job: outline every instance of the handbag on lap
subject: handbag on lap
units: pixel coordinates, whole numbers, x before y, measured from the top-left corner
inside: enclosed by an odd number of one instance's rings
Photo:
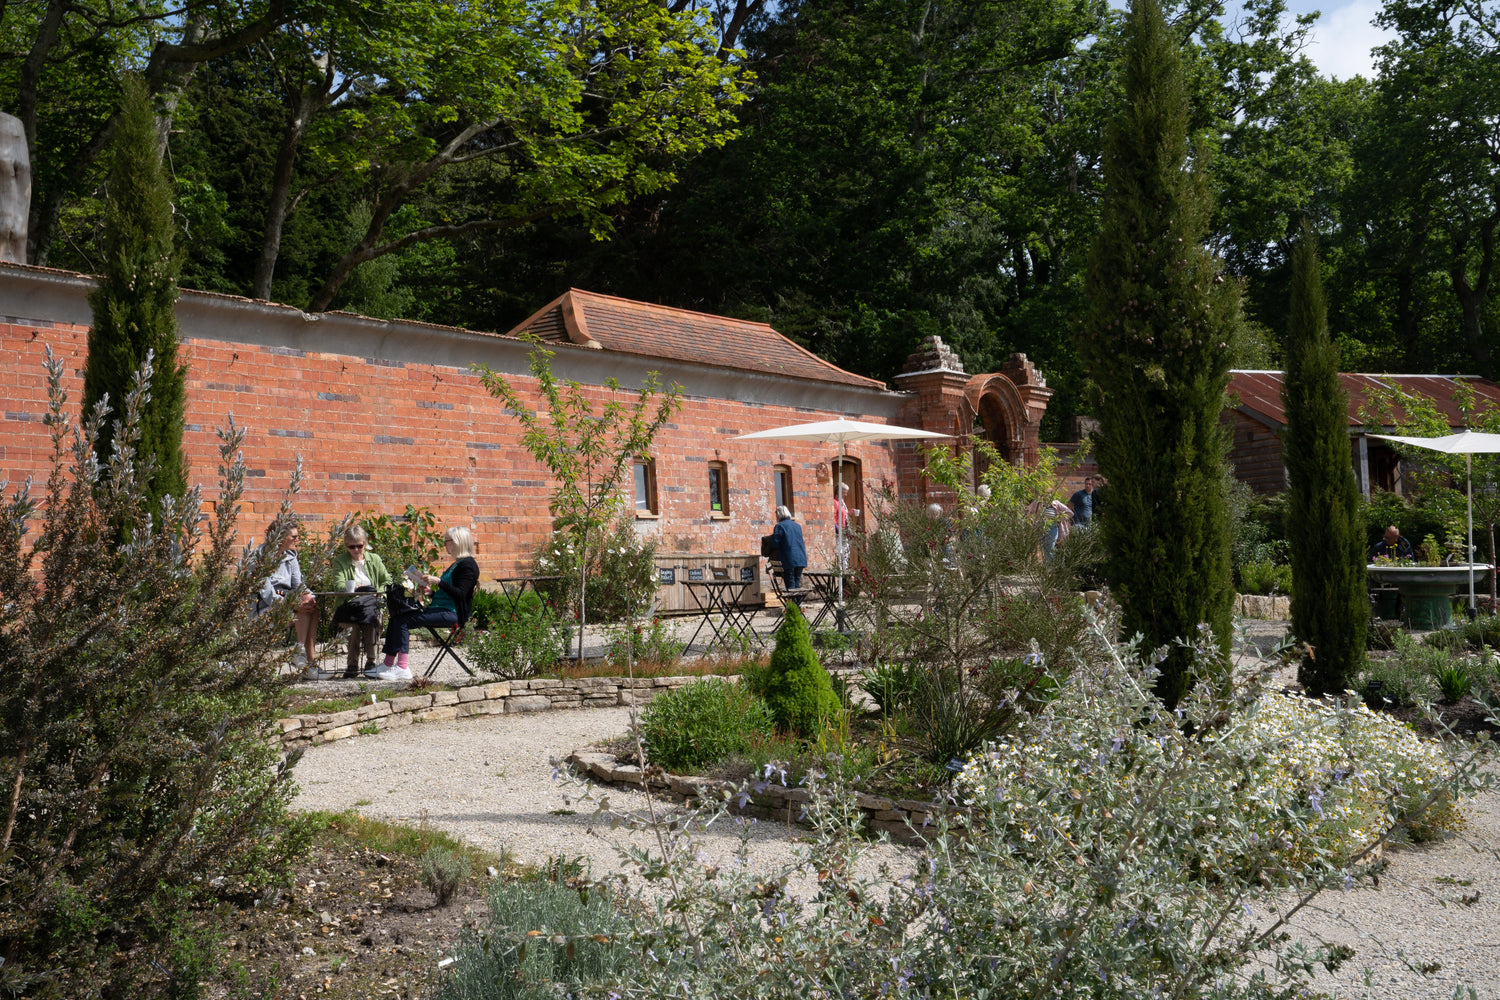
[[[332,620],[334,624],[375,625],[380,621],[380,599],[373,587],[363,587],[357,589],[352,597],[335,610]]]
[[[414,599],[414,595],[407,591],[400,583],[396,582],[390,585],[387,591],[386,605],[392,615],[413,613],[422,610],[422,605]]]

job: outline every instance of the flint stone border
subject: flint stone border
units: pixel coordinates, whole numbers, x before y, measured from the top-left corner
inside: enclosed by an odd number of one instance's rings
[[[649,786],[679,800],[716,800],[726,793],[731,795],[730,810],[739,814],[780,822],[801,822],[811,794],[807,788],[752,783],[750,800],[742,804],[738,801],[739,785],[698,776],[664,775],[651,778]],[[922,827],[931,824],[933,811],[947,808],[937,803],[906,800],[895,802],[883,797],[857,792],[856,802],[865,815],[865,820],[871,830],[888,834],[894,840],[914,843],[923,839]],[[620,765],[612,755],[582,749],[566,758],[577,772],[602,782],[640,791],[642,785],[641,770],[637,765]],[[953,816],[961,825],[962,813]]]

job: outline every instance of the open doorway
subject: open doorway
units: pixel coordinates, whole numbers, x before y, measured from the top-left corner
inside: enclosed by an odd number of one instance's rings
[[[863,479],[861,465],[859,459],[846,456],[842,459],[835,459],[833,463],[832,494],[836,504],[841,492],[841,485],[846,484],[849,488],[843,497],[850,512],[850,527],[862,531],[864,526],[865,505],[862,486]]]

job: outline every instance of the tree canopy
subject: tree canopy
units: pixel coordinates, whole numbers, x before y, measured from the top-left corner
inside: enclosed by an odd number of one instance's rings
[[[888,378],[923,336],[941,333],[976,372],[1024,350],[1055,389],[1043,438],[1062,438],[1061,420],[1092,405],[1072,336],[1083,319],[1086,250],[1100,222],[1104,124],[1120,98],[1121,11],[1100,0],[796,0],[768,8],[762,0],[438,3],[433,0],[195,0],[116,7],[98,0],[16,0],[0,8],[0,92],[24,124],[34,167],[30,261],[94,272],[102,270],[102,155],[118,125],[122,73],[138,72],[155,101],[183,257],[182,284],[285,302],[505,330],[569,286],[765,321],[839,365]],[[1203,241],[1243,292],[1246,310],[1233,364],[1274,368],[1283,357],[1296,219],[1309,218],[1322,245],[1331,334],[1344,369],[1490,372],[1495,336],[1494,242],[1497,223],[1497,5],[1449,0],[1387,0],[1378,19],[1394,32],[1371,79],[1330,80],[1305,55],[1314,16],[1290,14],[1285,0],[1252,0],[1228,21],[1211,0],[1169,0],[1162,13],[1183,66],[1190,126],[1216,203]]]

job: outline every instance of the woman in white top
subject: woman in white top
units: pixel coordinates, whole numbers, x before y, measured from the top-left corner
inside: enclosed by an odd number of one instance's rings
[[[291,594],[296,602],[295,623],[298,649],[293,661],[294,666],[307,668],[309,675],[318,674],[315,652],[318,616],[318,611],[315,599],[305,588],[296,551],[300,536],[298,527],[294,522],[286,529],[281,540],[279,563],[263,583],[258,593],[252,617],[258,616],[276,602]],[[267,539],[275,534],[277,524],[273,521],[267,528]]]

